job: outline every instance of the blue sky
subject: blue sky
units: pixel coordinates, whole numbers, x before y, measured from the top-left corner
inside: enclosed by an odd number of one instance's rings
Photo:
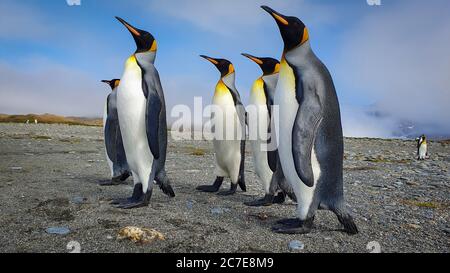
[[[68,6],[65,0],[40,1],[36,0],[1,0],[0,8],[0,113],[52,113],[65,115],[100,116],[108,90],[99,80],[121,77],[124,61],[135,49],[134,41],[126,30],[113,17],[120,16],[137,27],[147,30],[157,38],[159,47],[156,64],[161,76],[169,108],[177,104],[193,105],[193,96],[203,96],[206,104],[210,101],[219,75],[212,65],[199,58],[199,54],[227,58],[235,64],[237,75],[237,87],[246,103],[252,83],[261,73],[258,67],[239,54],[244,52],[256,55],[280,58],[282,43],[276,24],[259,6],[264,3],[283,13],[301,18],[309,28],[313,49],[328,67],[333,76],[341,104],[345,134],[353,136],[391,136],[398,122],[408,119],[430,133],[450,133],[448,102],[450,98],[450,81],[447,75],[450,68],[450,20],[444,11],[450,10],[450,1],[382,0],[382,6],[369,6],[365,0],[334,1],[330,0],[203,1],[199,0],[171,0],[163,1],[81,0],[81,6]],[[382,117],[374,118],[369,111],[382,112]]]

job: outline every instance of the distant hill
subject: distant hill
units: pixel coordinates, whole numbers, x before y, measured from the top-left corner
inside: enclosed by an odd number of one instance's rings
[[[0,114],[0,123],[25,123],[28,119],[30,123],[34,123],[35,119],[40,123],[47,124],[64,124],[71,125],[94,126],[102,126],[103,123],[101,118],[95,118],[73,117],[66,117],[49,114],[44,114],[40,115],[36,114],[20,115],[14,115]]]

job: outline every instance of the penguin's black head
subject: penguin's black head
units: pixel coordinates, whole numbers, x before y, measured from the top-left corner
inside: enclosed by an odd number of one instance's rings
[[[225,59],[218,59],[209,57],[204,55],[200,55],[200,57],[204,58],[214,64],[220,72],[221,73],[221,77],[224,77],[234,72],[235,72],[233,64],[229,61]]]
[[[112,90],[118,87],[120,83],[120,80],[118,79],[114,79],[112,80],[102,80],[101,82],[108,84]]]
[[[153,35],[146,31],[138,29],[134,27],[121,18],[120,17],[116,17],[116,19],[120,21],[129,31],[132,35],[136,43],[137,48],[136,53],[151,52],[156,52],[157,48],[157,43]]]
[[[280,65],[278,60],[271,58],[264,57],[266,58],[252,56],[252,55],[244,53],[241,54],[258,64],[262,70],[264,76],[278,73],[280,68]]]
[[[309,35],[308,30],[305,25],[301,20],[296,17],[286,16],[279,13],[267,6],[261,6],[264,10],[268,12],[276,21],[281,33],[284,43],[284,51],[285,53],[303,44],[309,40]]]

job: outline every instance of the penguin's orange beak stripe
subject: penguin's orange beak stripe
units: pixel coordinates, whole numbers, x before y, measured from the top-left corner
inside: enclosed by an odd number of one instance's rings
[[[126,23],[124,23],[125,27],[134,35],[138,37],[142,36],[141,35],[137,30],[128,24]]]
[[[206,58],[206,59],[215,65],[219,64],[217,63],[219,62],[211,58]]]
[[[287,26],[288,25],[289,25],[288,21],[279,15],[275,13],[272,13],[272,16],[279,22]]]
[[[126,21],[119,17],[116,17],[116,19],[120,21],[134,36],[140,37],[141,35],[138,30],[137,30],[132,26],[126,22]]]
[[[258,64],[261,65],[263,64],[263,61],[258,58],[255,57],[248,54],[244,54],[242,55],[248,58]]]

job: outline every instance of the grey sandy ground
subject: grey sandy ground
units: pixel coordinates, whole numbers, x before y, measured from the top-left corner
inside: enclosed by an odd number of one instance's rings
[[[114,208],[109,205],[110,198],[128,196],[131,192],[131,180],[125,185],[114,187],[100,187],[97,182],[108,178],[109,172],[104,156],[101,128],[57,125],[38,125],[0,124],[0,252],[67,252],[66,245],[73,240],[80,242],[82,252],[290,252],[288,245],[291,240],[299,240],[305,244],[304,252],[367,252],[366,247],[369,242],[378,241],[383,252],[449,252],[449,186],[450,144],[431,143],[431,159],[425,162],[414,161],[415,143],[411,141],[354,139],[346,139],[345,182],[347,201],[361,232],[353,237],[343,233],[334,214],[322,210],[317,215],[313,232],[307,235],[275,235],[269,230],[274,221],[294,215],[295,205],[291,202],[266,208],[250,208],[243,205],[243,201],[249,201],[263,193],[256,179],[250,155],[246,158],[247,193],[240,192],[233,197],[220,197],[214,194],[199,193],[194,190],[196,186],[212,182],[214,165],[211,144],[205,141],[170,141],[167,168],[177,195],[172,201],[155,188],[150,207],[127,211]],[[166,240],[143,245],[136,245],[129,241],[117,241],[116,236],[119,228],[131,225],[156,229],[166,235]],[[67,235],[53,235],[45,233],[46,228],[56,226],[68,227],[72,232]],[[211,213],[213,208],[224,208],[221,214]]]

